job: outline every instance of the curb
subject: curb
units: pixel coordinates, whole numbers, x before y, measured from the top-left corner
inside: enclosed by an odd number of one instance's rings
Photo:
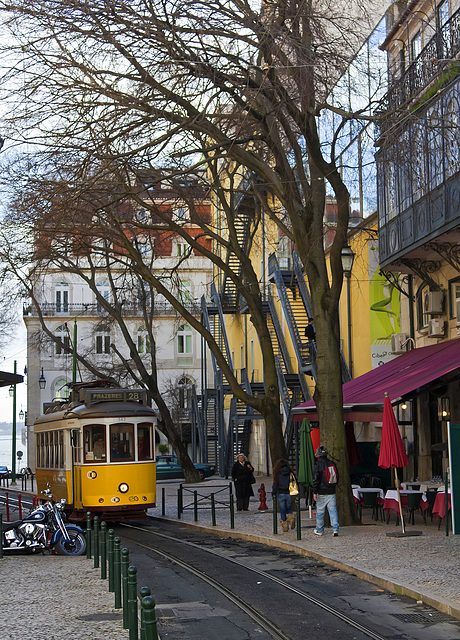
[[[156,516],[147,516],[151,519],[160,522],[165,522],[185,528],[199,530],[206,533],[210,533],[227,538],[240,539],[290,551],[300,555],[310,557],[378,586],[396,594],[406,596],[430,606],[437,610],[460,620],[460,608],[454,607],[447,602],[433,597],[425,593],[415,590],[407,584],[399,583],[350,565],[345,564],[326,555],[300,547],[294,544],[274,539],[231,530],[216,529],[215,527],[182,521],[171,518]]]

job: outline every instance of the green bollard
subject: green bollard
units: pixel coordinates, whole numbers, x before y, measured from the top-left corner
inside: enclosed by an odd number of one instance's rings
[[[198,497],[196,489],[194,492],[194,521],[197,522],[198,520]]]
[[[138,621],[137,598],[137,570],[135,566],[130,566],[128,569],[128,604],[129,618],[128,616],[129,624],[129,640],[138,640]]]
[[[273,534],[276,535],[278,527],[276,526],[278,525],[277,518],[278,514],[277,513],[277,498],[276,494],[273,494]]]
[[[147,596],[143,599],[141,604],[144,618],[145,632],[144,640],[158,640],[157,624],[155,610],[155,601],[151,596]]]
[[[230,493],[230,525],[231,529],[234,529],[235,528],[234,517],[234,502],[233,495],[234,494]]]
[[[87,559],[91,559],[91,513],[87,511],[87,517],[86,534],[87,546],[86,551],[87,555]]]
[[[97,515],[96,515],[93,522],[94,532],[94,568],[99,568],[99,557],[100,553],[99,546],[99,519]]]
[[[211,495],[211,508],[212,522],[212,526],[216,526],[216,519],[215,500],[215,495],[213,492]]]
[[[108,574],[109,588],[109,592],[114,592],[114,530],[110,529],[108,532]]]
[[[100,527],[101,549],[101,563],[100,561],[101,567],[101,579],[107,579],[107,526],[105,522],[102,522]]]
[[[129,619],[128,596],[128,578],[129,556],[129,550],[125,547],[121,552],[121,575],[122,589],[123,611],[123,628],[128,630],[129,626]]]
[[[115,609],[120,609],[122,605],[121,598],[121,552],[120,548],[121,542],[119,537],[114,537],[114,583],[115,605]]]
[[[296,495],[295,503],[296,501],[296,518],[297,540],[301,540],[301,520],[300,501],[300,497]]]
[[[140,612],[140,640],[145,640],[145,628],[144,607],[142,606],[142,602],[144,598],[151,595],[150,588],[145,586],[140,589],[139,594],[139,598],[141,603]]]
[[[162,516],[166,515],[165,514],[165,504],[166,503],[165,496],[165,489],[166,488],[162,487]]]
[[[3,531],[2,514],[0,514],[0,559],[4,558],[3,557]]]

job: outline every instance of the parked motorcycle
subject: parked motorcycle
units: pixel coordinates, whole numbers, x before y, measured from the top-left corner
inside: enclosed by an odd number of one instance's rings
[[[47,501],[33,509],[29,515],[22,520],[3,524],[3,536],[2,543],[4,552],[23,552],[35,553],[45,550],[54,550],[60,555],[77,556],[86,553],[86,536],[84,530],[75,525],[64,523],[65,516],[64,509],[66,503],[64,499],[59,502],[54,501],[49,487],[41,492],[47,497]]]

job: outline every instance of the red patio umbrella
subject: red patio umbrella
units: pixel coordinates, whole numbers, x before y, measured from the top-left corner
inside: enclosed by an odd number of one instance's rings
[[[395,482],[398,495],[399,507],[403,534],[405,531],[399,486],[399,480],[397,474],[397,467],[404,467],[408,465],[409,461],[402,440],[388,393],[385,392],[382,427],[382,434],[378,465],[383,468],[395,468]]]

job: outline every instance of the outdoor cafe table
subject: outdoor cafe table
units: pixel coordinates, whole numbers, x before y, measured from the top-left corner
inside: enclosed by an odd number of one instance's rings
[[[384,500],[384,493],[382,489],[376,488],[367,488],[355,487],[357,488],[353,488],[353,494],[355,502],[355,503],[359,503],[360,499],[359,494],[362,493],[378,493],[378,499],[382,504]]]
[[[383,506],[383,510],[389,513],[393,510],[397,513],[399,513],[399,508],[398,495],[397,490],[388,490],[385,495]],[[401,504],[403,508],[407,508],[408,504],[407,495],[412,494],[422,494],[422,504],[426,503],[426,496],[423,491],[409,490],[400,490],[401,500]]]
[[[441,490],[438,490],[432,511],[432,515],[440,518],[444,518],[445,514],[445,491]],[[448,508],[450,511],[451,505],[451,493],[452,492],[448,491]]]

